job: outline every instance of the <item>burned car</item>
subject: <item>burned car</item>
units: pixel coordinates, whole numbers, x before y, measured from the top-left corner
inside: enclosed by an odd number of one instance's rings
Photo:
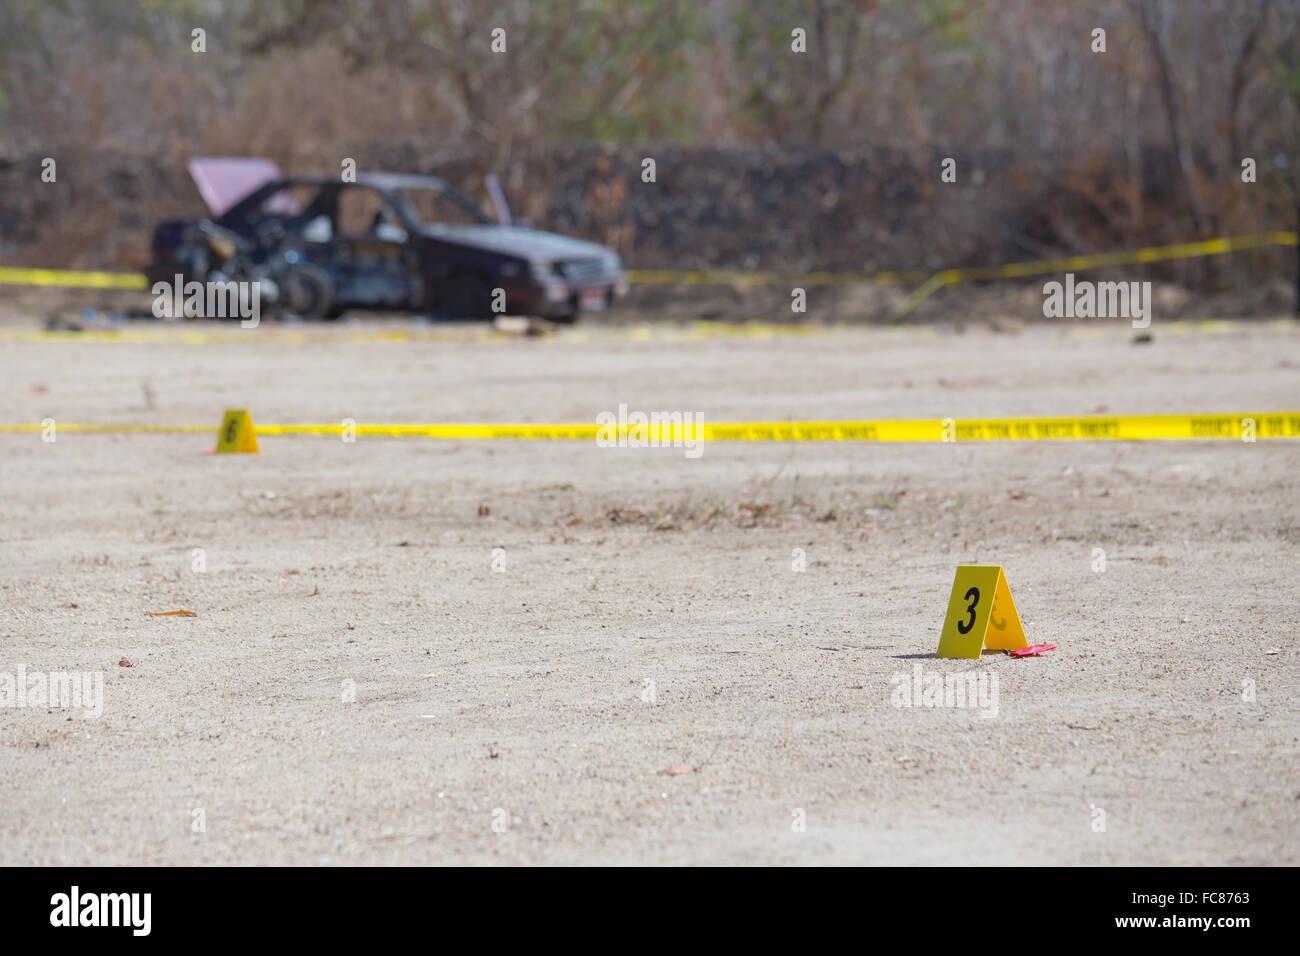
[[[602,245],[494,221],[468,196],[435,176],[357,173],[353,182],[325,176],[282,177],[271,162],[252,159],[195,159],[189,169],[213,215],[205,220],[164,222],[154,233],[148,283],[183,281],[262,281],[281,310],[312,318],[336,318],[348,309],[407,311],[454,319],[489,318],[500,312],[573,322],[582,312],[607,308],[628,291],[620,256]]]

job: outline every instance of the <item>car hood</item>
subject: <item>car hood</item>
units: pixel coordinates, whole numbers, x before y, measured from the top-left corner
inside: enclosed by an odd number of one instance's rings
[[[280,178],[280,170],[274,162],[266,159],[221,157],[195,157],[188,162],[188,170],[213,217],[219,217],[241,200],[263,184]],[[298,210],[290,209],[285,211],[292,213]]]
[[[490,251],[531,260],[563,260],[585,258],[605,258],[613,254],[609,249],[596,243],[575,239],[554,233],[519,227],[490,225],[468,226],[433,225],[425,228],[424,234],[434,239],[462,244]]]

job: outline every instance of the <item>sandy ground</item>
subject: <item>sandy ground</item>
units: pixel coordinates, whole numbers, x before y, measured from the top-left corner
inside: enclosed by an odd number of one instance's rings
[[[261,455],[210,457],[208,434],[62,434],[51,444],[34,434],[0,434],[0,671],[103,671],[103,716],[46,707],[0,709],[0,864],[787,863],[1300,864],[1300,441],[968,445],[713,444],[695,461],[674,449],[602,449],[585,444],[263,437]],[[1167,334],[1135,347],[1124,330],[855,331],[796,338],[632,341],[627,337],[358,345],[5,343],[0,349],[4,421],[213,423],[225,407],[248,406],[261,421],[588,421],[614,408],[698,410],[710,421],[1270,410],[1300,407],[1300,331],[1249,324],[1231,332]],[[956,564],[1003,564],[1031,641],[1060,645],[1043,658],[937,662],[933,656]],[[999,711],[893,706],[891,676],[977,672],[999,679]],[[144,612],[182,608],[197,617],[150,617]]]

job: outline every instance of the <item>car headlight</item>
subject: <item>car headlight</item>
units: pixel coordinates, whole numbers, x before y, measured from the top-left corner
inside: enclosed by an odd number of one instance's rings
[[[539,279],[556,278],[553,262],[546,260],[531,260],[529,264],[530,269],[533,275]]]

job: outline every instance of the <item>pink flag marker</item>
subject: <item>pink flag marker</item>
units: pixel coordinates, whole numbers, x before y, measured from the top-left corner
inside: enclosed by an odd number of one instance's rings
[[[1017,657],[1039,656],[1041,652],[1057,649],[1055,644],[1034,644],[1026,647],[1009,651],[1010,656]]]

